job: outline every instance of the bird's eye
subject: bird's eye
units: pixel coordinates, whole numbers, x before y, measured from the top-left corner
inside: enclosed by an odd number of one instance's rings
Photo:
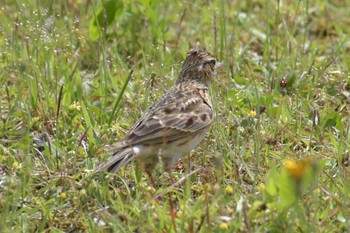
[[[207,63],[212,65],[215,66],[216,64],[216,59],[209,59],[211,60],[207,61]]]

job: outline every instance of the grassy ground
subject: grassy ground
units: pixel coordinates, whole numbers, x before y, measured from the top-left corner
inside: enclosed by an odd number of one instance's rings
[[[350,232],[350,91],[349,70],[350,39],[349,2],[344,0],[274,1],[182,1],[109,1],[83,0],[47,1],[5,0],[0,9],[0,203],[0,232],[111,232]],[[90,172],[109,156],[102,151],[103,145],[120,140],[137,118],[173,84],[187,50],[194,47],[208,49],[226,64],[225,72],[213,84],[211,89],[216,111],[216,121],[201,146],[176,165],[173,175],[177,180],[187,177],[183,185],[172,187],[161,166],[156,170],[158,187],[153,189],[136,163],[132,163],[116,175],[91,177]],[[202,167],[193,176],[188,173]]]

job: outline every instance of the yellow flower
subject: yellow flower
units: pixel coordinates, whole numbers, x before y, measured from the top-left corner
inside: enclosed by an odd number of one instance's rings
[[[226,222],[222,222],[219,227],[219,228],[223,230],[227,230],[229,228],[227,223]]]
[[[64,192],[62,192],[60,196],[62,197],[60,198],[66,199],[67,197],[66,193]]]
[[[249,113],[249,116],[253,118],[254,117],[256,116],[256,111],[255,110],[251,110]]]
[[[81,106],[76,102],[72,102],[74,103],[70,105],[69,108],[69,109],[73,110],[77,110],[80,111],[81,110]]]
[[[33,119],[33,122],[39,122],[40,121],[40,117],[33,117],[32,121]]]
[[[293,160],[287,160],[284,162],[284,166],[285,168],[294,179],[299,180],[303,177],[306,171],[310,166],[312,161],[312,158],[306,158],[304,159],[299,161]]]
[[[257,189],[261,192],[265,190],[265,185],[262,183],[260,183],[257,187]]]
[[[233,194],[234,192],[233,187],[229,185],[227,186],[226,186],[225,190],[227,194]]]

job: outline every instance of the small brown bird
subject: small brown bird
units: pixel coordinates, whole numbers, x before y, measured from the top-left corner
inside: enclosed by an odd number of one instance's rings
[[[151,174],[153,170],[160,158],[165,166],[165,170],[169,171],[174,163],[182,156],[192,150],[201,142],[213,121],[214,114],[211,101],[208,90],[209,85],[216,75],[216,70],[223,64],[217,62],[213,55],[204,50],[190,50],[187,57],[182,66],[178,79],[172,88],[159,101],[149,108],[133,126],[126,135],[123,141],[110,146],[117,151],[107,161],[96,168],[95,172],[106,170],[110,172],[116,172],[123,166],[134,158],[138,159],[143,165],[145,171],[151,179],[152,183],[154,184]]]

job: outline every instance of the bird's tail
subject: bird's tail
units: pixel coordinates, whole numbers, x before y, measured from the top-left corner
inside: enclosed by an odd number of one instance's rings
[[[122,148],[111,156],[106,162],[101,164],[95,169],[93,173],[94,173],[106,170],[109,172],[111,172],[115,173],[122,167],[128,163],[135,155],[135,154],[133,151],[132,147],[126,147]]]

